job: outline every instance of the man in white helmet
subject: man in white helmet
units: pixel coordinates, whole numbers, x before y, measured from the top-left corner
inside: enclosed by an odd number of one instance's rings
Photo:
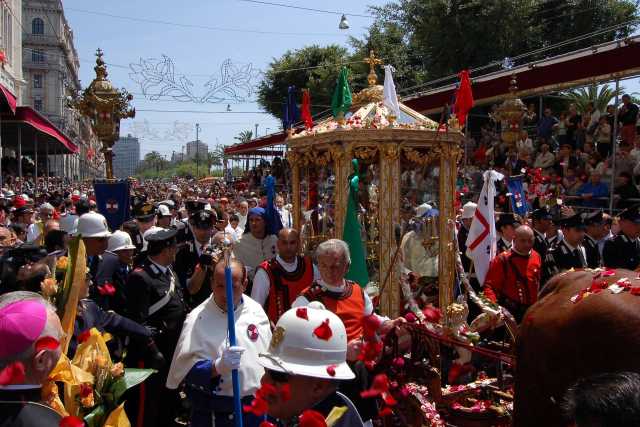
[[[363,423],[353,403],[344,395],[337,391],[339,382],[343,380],[353,380],[355,376],[346,361],[347,351],[347,333],[344,325],[338,316],[328,310],[319,301],[313,301],[308,306],[290,309],[281,316],[273,333],[268,351],[260,354],[259,362],[265,369],[262,383],[275,387],[276,393],[261,393],[268,404],[268,415],[278,419],[284,425],[298,425],[299,417],[303,411],[311,409],[318,412],[325,419],[331,414],[338,418],[333,427],[362,427]],[[290,392],[284,395],[280,392],[284,384],[288,384]]]
[[[107,249],[103,256],[97,272],[96,283],[102,297],[104,304],[99,304],[104,308],[114,311],[118,313],[123,313],[126,307],[125,292],[124,286],[128,276],[132,269],[133,263],[133,257],[136,248],[128,232],[117,230],[109,237]]]
[[[88,212],[79,217],[76,231],[77,235],[81,236],[86,249],[87,263],[92,281],[95,281],[103,255],[108,246],[108,241],[111,234],[108,228],[107,221],[103,215],[93,212]],[[91,298],[95,300],[102,308],[100,295],[95,284],[90,289]]]

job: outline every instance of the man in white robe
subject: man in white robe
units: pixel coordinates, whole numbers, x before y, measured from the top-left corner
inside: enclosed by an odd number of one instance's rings
[[[251,208],[248,215],[247,226],[244,233],[239,240],[234,246],[233,250],[234,256],[244,264],[247,269],[251,281],[255,274],[255,269],[264,261],[273,258],[276,254],[277,236],[268,233],[267,219],[265,210],[262,208]]]
[[[227,313],[224,262],[217,263],[213,277],[212,295],[188,314],[186,319],[173,357],[166,384],[169,389],[176,389],[184,381],[187,395],[192,404],[191,427],[220,427],[233,426],[233,393],[231,373],[234,368],[238,370],[243,404],[250,404],[254,394],[259,387],[264,370],[258,363],[258,355],[267,350],[271,337],[270,325],[266,314],[259,304],[243,293],[247,283],[244,267],[240,262],[232,260],[232,268],[236,345],[231,347],[228,340]],[[244,426],[258,425],[260,421],[250,414],[244,414]]]

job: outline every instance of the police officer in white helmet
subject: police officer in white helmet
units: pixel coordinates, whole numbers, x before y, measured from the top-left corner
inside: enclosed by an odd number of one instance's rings
[[[290,397],[275,393],[267,395],[268,415],[278,419],[283,426],[297,425],[300,414],[307,409],[315,410],[325,417],[332,416],[338,418],[333,427],[360,427],[364,425],[353,403],[344,395],[337,391],[340,380],[352,380],[355,376],[346,362],[347,346],[347,335],[344,325],[338,316],[328,310],[319,302],[311,302],[308,306],[290,309],[281,316],[273,333],[268,352],[260,354],[259,362],[266,370],[261,382],[278,387],[288,383],[290,390]]]

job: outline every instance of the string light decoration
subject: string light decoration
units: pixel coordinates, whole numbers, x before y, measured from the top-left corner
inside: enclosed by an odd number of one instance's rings
[[[160,58],[140,58],[139,62],[130,64],[130,78],[139,86],[144,97],[149,100],[156,101],[162,98],[169,98],[175,101],[205,104],[210,103],[216,104],[229,101],[246,102],[255,94],[258,80],[261,76],[261,72],[250,63],[242,65],[236,64],[229,59],[223,61],[218,72],[209,76],[201,91],[194,90],[195,84],[183,74],[176,73],[174,61],[165,54]]]

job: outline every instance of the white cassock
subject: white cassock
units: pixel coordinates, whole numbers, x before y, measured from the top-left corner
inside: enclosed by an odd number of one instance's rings
[[[223,349],[229,346],[227,324],[227,313],[217,306],[212,295],[190,312],[185,320],[181,334],[174,353],[166,384],[169,389],[176,389],[198,362],[210,362],[210,366],[222,353]],[[253,395],[259,387],[264,370],[258,363],[258,354],[267,352],[271,337],[271,331],[268,317],[260,305],[248,296],[244,295],[241,302],[235,311],[235,328],[237,341],[236,345],[245,348],[241,361],[239,372],[240,391],[242,397]],[[222,377],[218,387],[213,392],[216,396],[233,396],[231,373]]]
[[[423,238],[415,231],[411,231],[404,236],[401,244],[402,260],[406,273],[413,272],[417,274],[421,277],[438,277],[438,265],[439,245],[436,241],[427,251],[423,244]]]
[[[255,273],[255,269],[264,261],[273,258],[277,252],[276,248],[277,238],[275,235],[268,235],[263,239],[257,239],[249,232],[245,232],[237,243],[234,244],[233,251],[234,257],[241,261],[245,266],[249,274],[249,278],[252,279]]]

